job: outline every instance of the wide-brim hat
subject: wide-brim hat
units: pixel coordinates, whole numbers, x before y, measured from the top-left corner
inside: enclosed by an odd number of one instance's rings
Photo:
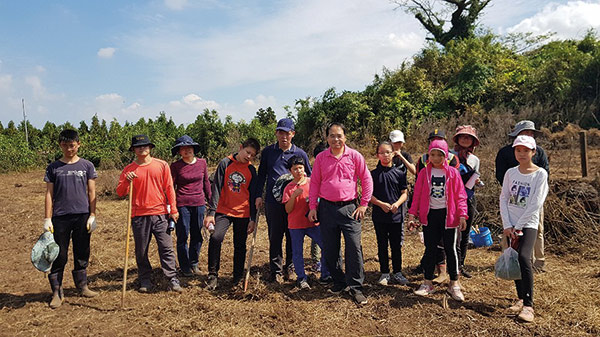
[[[148,145],[152,148],[156,147],[155,146],[152,142],[151,144],[149,137],[147,135],[139,134],[141,135],[136,135],[132,137],[131,145],[129,149],[129,151],[133,151],[133,148],[136,147]]]
[[[171,152],[173,156],[177,155],[179,152],[180,147],[187,146],[192,146],[194,150],[194,154],[198,153],[200,150],[200,145],[193,140],[190,136],[186,135],[177,138],[175,143],[176,144],[172,147]]]
[[[31,261],[35,268],[43,272],[49,272],[51,268],[52,264],[58,256],[60,249],[58,245],[54,240],[54,235],[50,232],[46,231],[40,236],[38,240],[34,245],[32,249],[31,256]]]
[[[519,122],[518,122],[513,129],[509,134],[510,137],[517,137],[521,131],[529,130],[533,131],[536,135],[540,133],[540,131],[535,128],[535,125],[533,121],[527,120],[523,120]]]
[[[474,140],[473,145],[475,147],[479,146],[480,142],[478,138],[476,130],[473,126],[469,125],[461,125],[456,128],[456,130],[455,134],[452,139],[455,144],[458,144],[458,136],[463,135],[468,135],[472,136]]]

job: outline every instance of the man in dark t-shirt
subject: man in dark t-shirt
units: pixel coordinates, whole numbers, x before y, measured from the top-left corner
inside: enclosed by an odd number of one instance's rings
[[[99,294],[88,289],[86,271],[90,253],[90,241],[91,233],[96,227],[95,215],[96,207],[95,181],[97,174],[93,164],[77,155],[80,144],[77,132],[73,130],[63,130],[59,136],[59,143],[63,156],[58,160],[52,163],[47,167],[44,179],[46,183],[44,230],[52,232],[55,241],[60,247],[59,255],[52,265],[51,270],[48,276],[53,294],[50,304],[50,308],[58,308],[62,303],[64,297],[62,287],[63,272],[67,261],[69,242],[72,238],[73,244],[74,268],[72,272],[75,284],[81,295],[85,297],[94,297]]]

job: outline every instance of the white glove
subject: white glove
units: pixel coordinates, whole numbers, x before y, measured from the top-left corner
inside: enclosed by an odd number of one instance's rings
[[[53,226],[51,218],[45,218],[44,221],[43,227],[44,231],[48,231],[52,233],[53,233]]]
[[[95,216],[92,215],[91,217],[90,215],[87,221],[87,230],[90,234],[95,230],[97,225]]]

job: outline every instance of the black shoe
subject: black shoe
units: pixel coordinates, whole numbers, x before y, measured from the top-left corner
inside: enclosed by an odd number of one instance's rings
[[[183,271],[182,269],[181,274],[184,277],[192,277],[193,275],[192,271]]]
[[[423,274],[424,273],[423,269],[421,265],[419,265],[417,266],[411,270],[411,273],[417,275]]]
[[[213,275],[209,275],[207,280],[206,283],[206,289],[209,290],[215,290],[217,287],[218,282],[217,280],[217,276]]]
[[[471,274],[463,268],[461,268],[460,271],[460,275],[466,278],[472,278],[472,274]]]
[[[351,290],[352,296],[354,301],[359,305],[364,305],[368,303],[368,301],[365,295],[359,290]]]
[[[324,278],[323,277],[319,278],[319,283],[322,285],[328,285],[333,283],[333,278],[330,276],[328,276]]]
[[[333,294],[339,294],[343,291],[347,291],[350,289],[344,284],[335,284],[327,291]]]
[[[232,287],[236,287],[237,286],[241,283],[244,278],[245,277],[236,277],[234,276],[232,280]]]

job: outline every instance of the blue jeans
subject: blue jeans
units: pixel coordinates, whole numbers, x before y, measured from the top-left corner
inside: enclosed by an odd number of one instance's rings
[[[292,252],[292,259],[297,277],[298,282],[307,278],[305,273],[303,252],[304,238],[305,236],[309,236],[319,247],[322,247],[322,241],[319,226],[301,229],[289,229],[291,238]],[[323,255],[321,258],[321,278],[329,277],[329,272],[327,269]]]
[[[180,269],[184,272],[191,272],[191,266],[198,266],[199,254],[203,240],[201,233],[201,229],[203,222],[205,210],[205,206],[184,206],[182,207],[178,207],[179,217],[176,227],[177,247],[177,253]],[[189,249],[188,246],[188,238],[190,238]]]

